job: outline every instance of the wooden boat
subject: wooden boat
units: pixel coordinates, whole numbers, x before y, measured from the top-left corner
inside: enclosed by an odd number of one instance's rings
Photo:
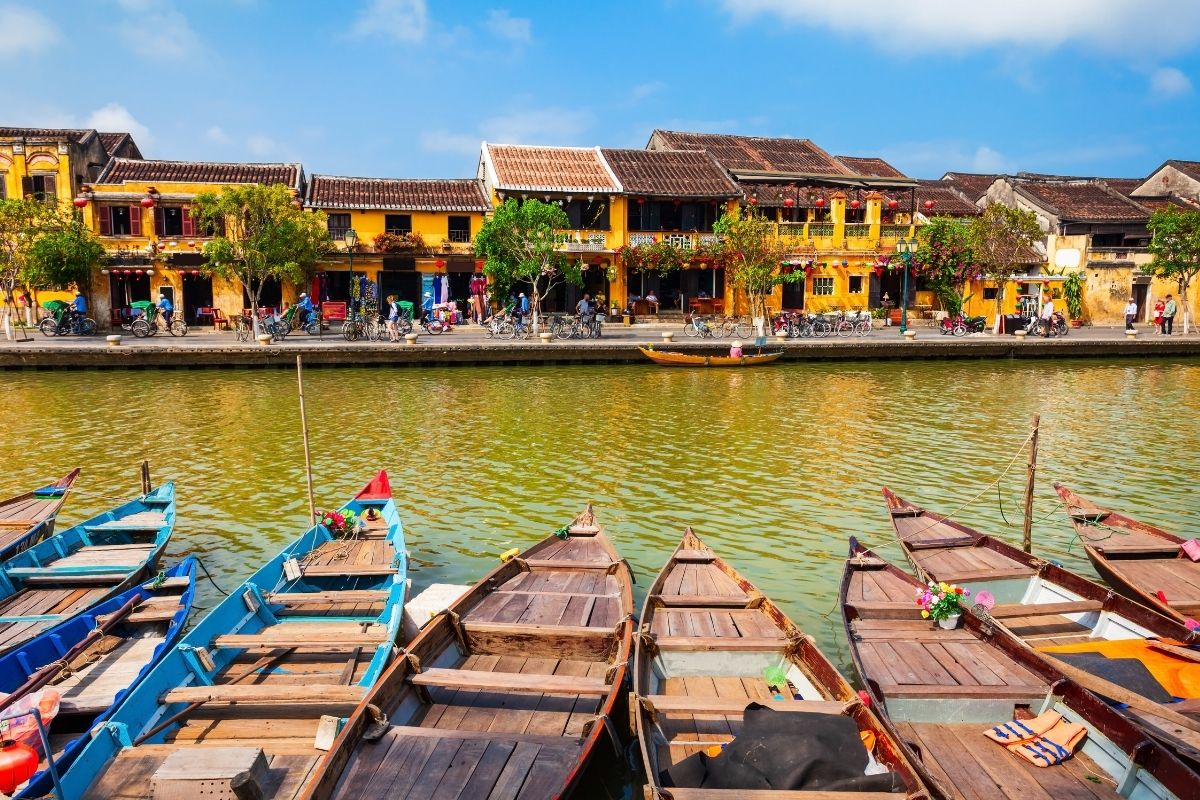
[[[1200,618],[1200,563],[1191,561],[1180,549],[1185,539],[1164,530],[1103,507],[1076,494],[1057,482],[1055,488],[1065,505],[1075,530],[1097,572],[1118,591],[1181,622]]]
[[[713,367],[741,367],[758,366],[774,362],[782,356],[782,351],[748,354],[736,358],[725,355],[713,355],[657,350],[648,345],[639,346],[640,352],[650,360],[662,366]]]
[[[87,740],[85,734],[91,727],[106,720],[127,693],[173,645],[182,631],[193,602],[197,561],[191,556],[160,575],[50,629],[0,659],[0,715],[4,714],[14,701],[47,685],[60,694],[59,710],[49,729],[54,765],[60,774],[70,767]],[[41,769],[16,796],[33,798],[51,794],[53,783],[44,758]]]
[[[624,681],[631,643],[633,602],[631,574],[588,507],[567,526],[491,571],[467,593],[429,623],[408,646],[406,658],[397,661],[353,714],[304,792],[305,798],[426,797],[453,798],[559,798],[582,784],[589,759],[611,734],[616,702],[625,699]]]
[[[976,594],[988,590],[997,602],[989,611],[979,610],[1038,653],[1061,659],[1067,654],[1108,652],[1113,657],[1143,659],[1167,673],[1192,668],[1196,658],[1161,646],[1163,642],[1187,646],[1200,643],[1200,633],[1060,566],[1050,563],[955,521],[930,512],[884,489],[883,494],[899,543],[921,580],[962,584]],[[1127,709],[1125,713],[1147,726],[1150,733],[1166,741],[1188,763],[1200,766],[1200,732],[1186,729],[1145,711]],[[1173,685],[1173,695],[1197,701],[1192,703],[1166,705],[1167,712],[1200,710],[1200,691],[1187,692]],[[906,595],[888,598],[908,606],[911,598]]]
[[[641,619],[633,666],[636,728],[648,784],[647,796],[692,800],[759,798],[892,798],[905,796],[894,792],[749,791],[745,789],[712,789],[695,786],[684,760],[701,750],[729,743],[742,731],[744,714],[753,702],[781,711],[848,716],[860,731],[875,735],[874,758],[892,773],[890,782],[909,796],[926,796],[924,786],[899,745],[815,644],[749,581],[712,552],[689,528],[648,592]],[[786,675],[786,686],[768,684],[767,669],[781,669]]]
[[[853,663],[873,704],[929,784],[941,797],[981,800],[1007,796],[1033,800],[1061,800],[1065,798],[1191,798],[1200,795],[1200,776],[1123,715],[1054,669],[1000,627],[965,612],[960,628],[946,631],[921,618],[915,600],[920,582],[852,540],[839,594]],[[983,736],[984,731],[1017,718],[1028,719],[1051,709],[1088,730],[1085,740],[1072,757],[1052,767],[1036,767]]]
[[[64,503],[80,471],[76,468],[52,484],[5,500],[0,500],[0,561],[5,560],[30,545],[52,534],[57,514]]]
[[[385,473],[381,472],[340,511],[357,513],[362,523],[338,539],[323,524],[313,526],[264,565],[197,623],[138,685],[93,736],[62,779],[65,795],[74,798],[149,798],[165,791],[179,797],[201,796],[207,785],[227,797],[232,779],[245,770],[259,797],[292,798],[322,754],[317,747],[323,715],[332,715],[331,722],[353,709],[396,655],[406,578],[406,555],[402,527]]]
[[[0,564],[0,653],[9,651],[57,624],[134,585],[156,568],[158,560],[172,533],[175,521],[175,496],[173,484],[168,483],[144,495],[42,540]]]

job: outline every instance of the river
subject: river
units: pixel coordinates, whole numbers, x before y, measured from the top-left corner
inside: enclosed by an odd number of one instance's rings
[[[1194,493],[1200,404],[1200,363],[1128,360],[1107,362],[938,362],[787,365],[748,371],[670,370],[649,366],[310,370],[305,377],[318,505],[333,506],[356,491],[381,466],[389,471],[412,556],[414,592],[433,582],[470,583],[495,564],[498,554],[548,535],[590,500],[645,591],[687,525],[770,596],[845,669],[849,661],[835,610],[837,583],[849,534],[898,555],[878,489],[885,483],[907,498],[1019,543],[1024,455],[1013,462],[1034,413],[1043,415],[1033,540],[1067,565],[1093,575],[1049,484],[1056,479],[1169,529],[1200,530]],[[230,589],[302,529],[307,518],[295,374],[286,370],[232,371],[11,372],[0,395],[0,489],[7,497],[80,465],[85,471],[59,521],[62,527],[137,494],[139,461],[149,458],[155,481],[177,481],[180,520],[167,555],[198,554],[222,587]],[[200,603],[210,607],[219,596],[205,580]],[[1011,465],[997,487],[975,497]]]

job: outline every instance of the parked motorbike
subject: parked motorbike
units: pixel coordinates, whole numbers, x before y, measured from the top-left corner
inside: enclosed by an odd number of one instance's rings
[[[1065,318],[1061,312],[1054,312],[1050,320],[1048,334],[1050,336],[1066,336],[1068,332],[1069,327]],[[1038,317],[1031,317],[1026,326],[1025,330],[1028,335],[1042,335],[1043,331],[1043,321]]]
[[[986,328],[986,316],[965,316],[960,314],[954,317],[947,317],[941,320],[939,332],[944,335],[964,336],[969,333],[983,332]]]

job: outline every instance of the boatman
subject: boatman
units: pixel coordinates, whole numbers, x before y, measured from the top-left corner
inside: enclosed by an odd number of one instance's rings
[[[164,320],[165,326],[169,329],[173,315],[173,305],[169,299],[163,293],[159,293],[157,305],[158,309]]]

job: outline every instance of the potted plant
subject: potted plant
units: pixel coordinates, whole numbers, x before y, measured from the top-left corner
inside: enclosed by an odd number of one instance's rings
[[[1084,272],[1074,272],[1067,275],[1062,286],[1062,294],[1066,304],[1068,313],[1071,318],[1071,325],[1076,328],[1081,327],[1083,311],[1082,305],[1084,276]]]
[[[968,590],[953,584],[929,582],[927,586],[917,589],[917,605],[922,608],[921,617],[935,621],[945,630],[956,628],[961,617],[962,601],[971,594]]]

